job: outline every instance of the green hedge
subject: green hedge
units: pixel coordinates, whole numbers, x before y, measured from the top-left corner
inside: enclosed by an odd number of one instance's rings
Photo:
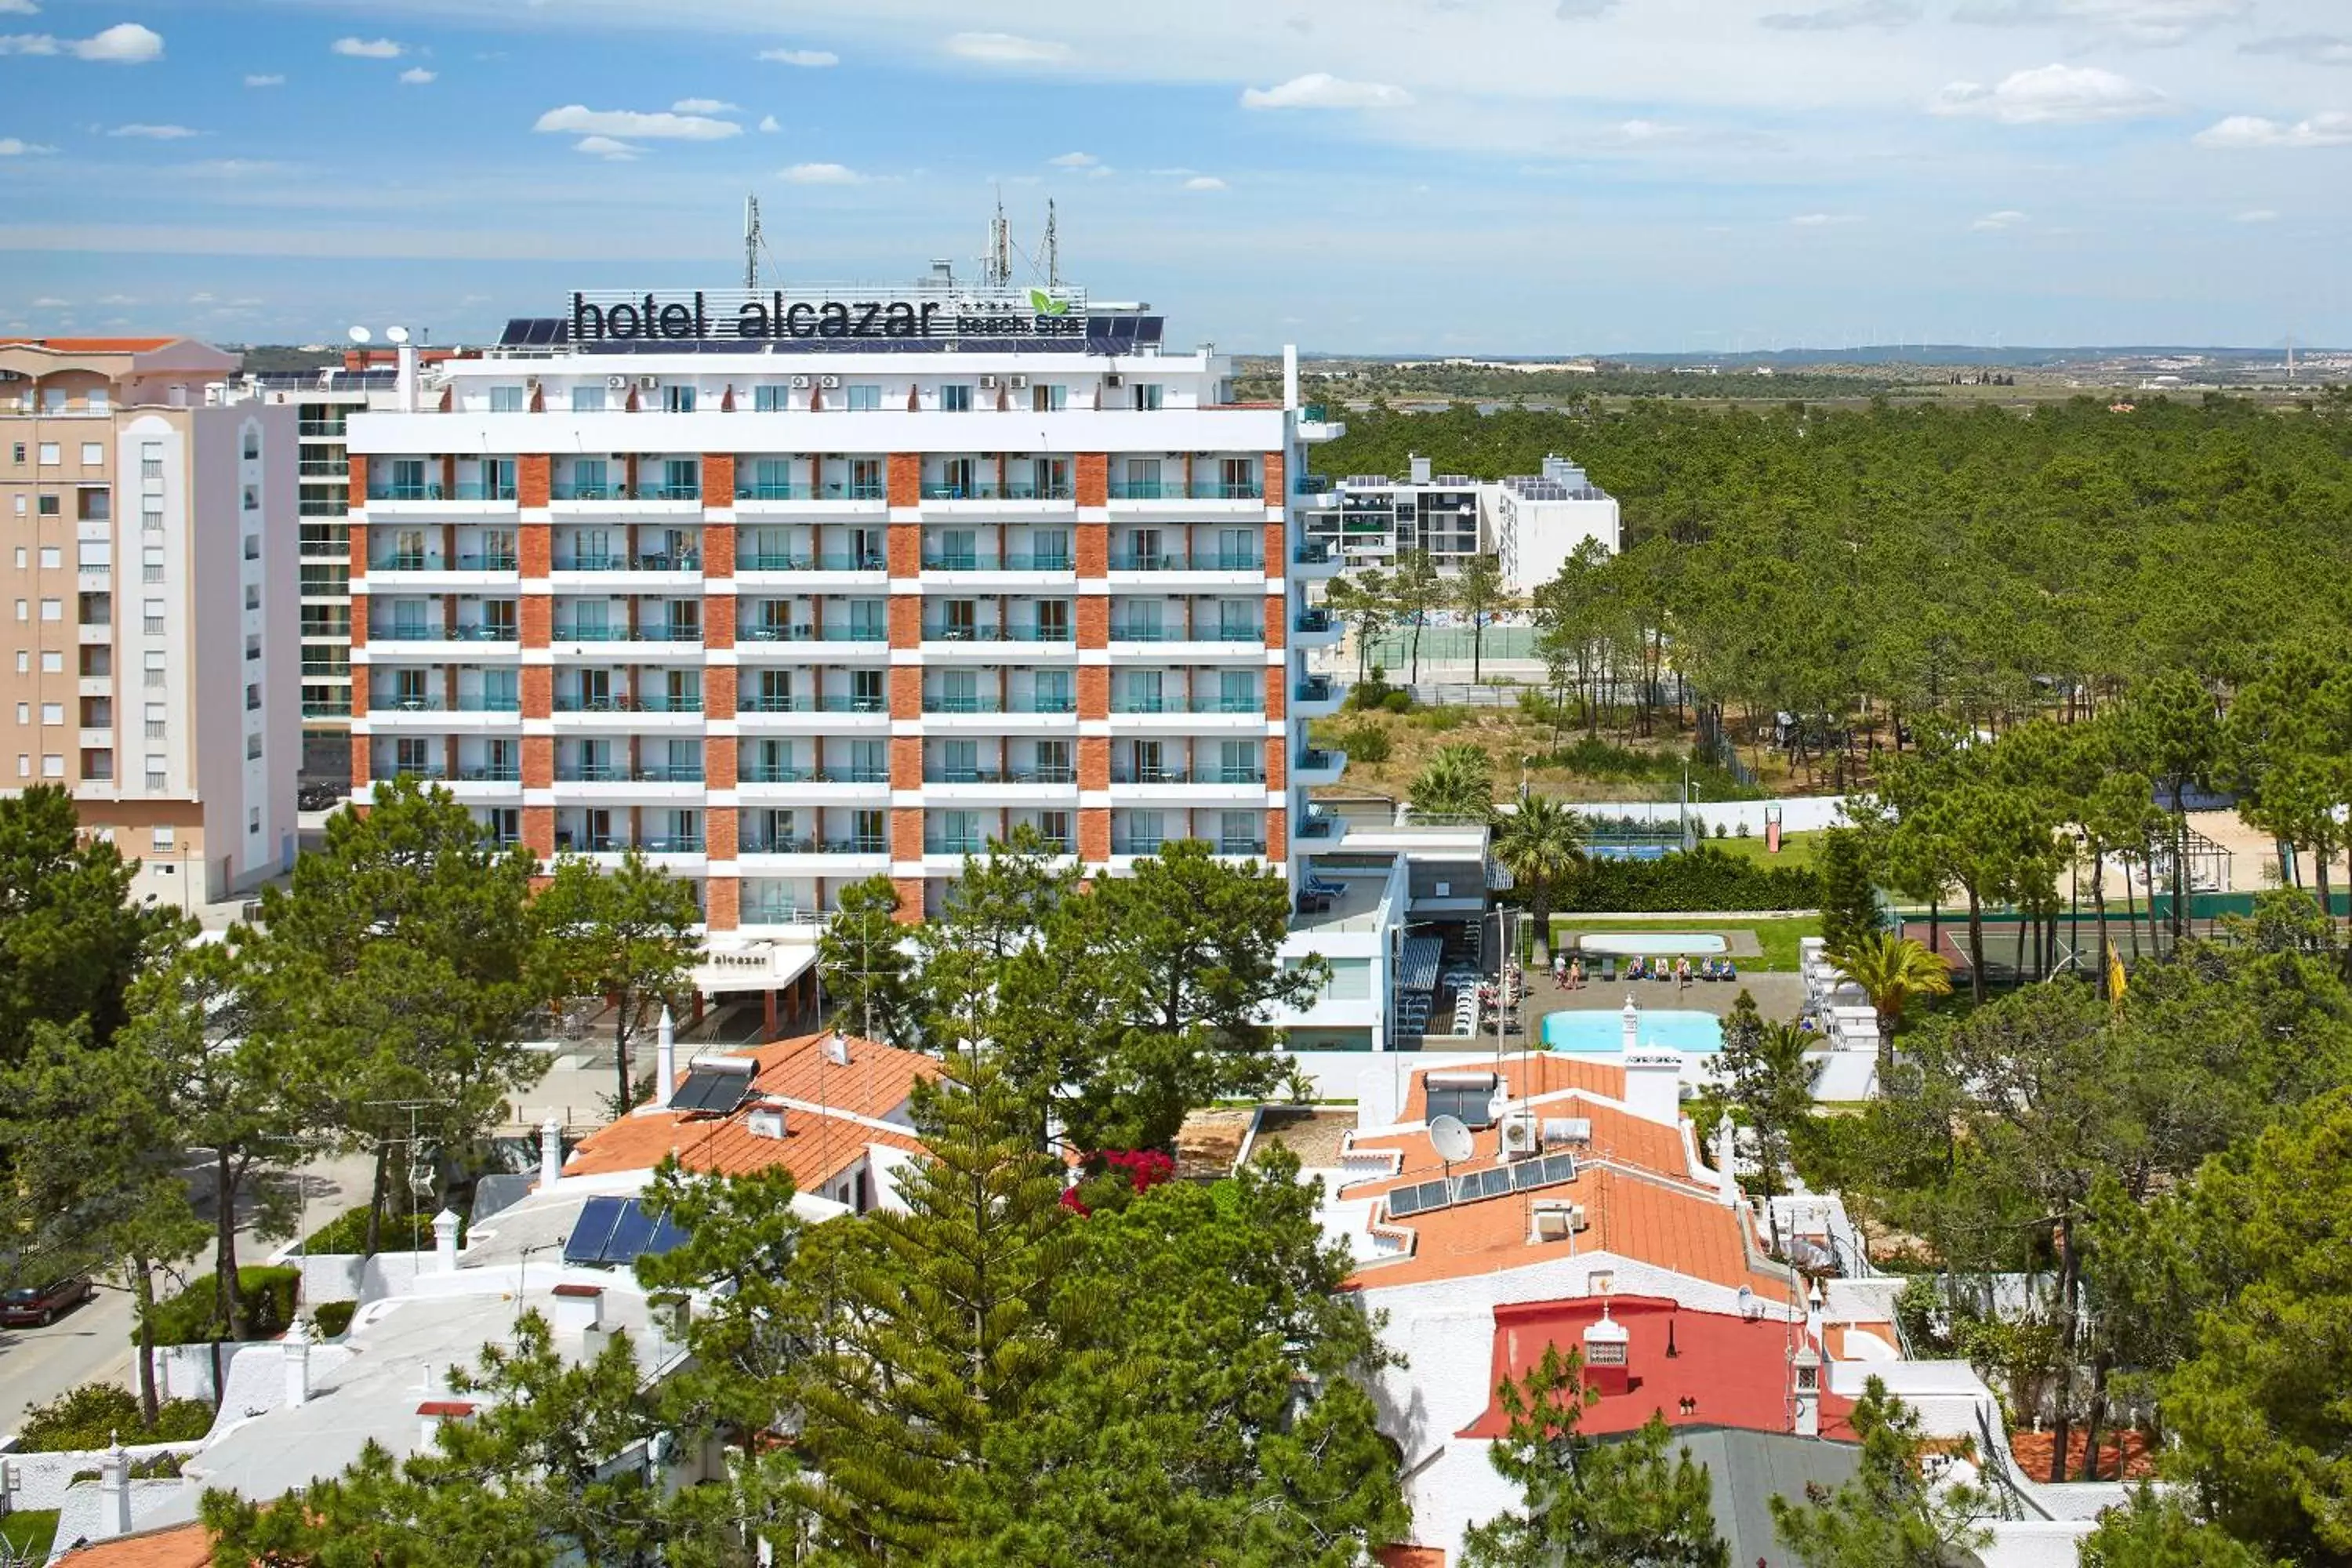
[[[21,1445],[26,1452],[53,1452],[106,1448],[120,1437],[124,1443],[193,1441],[204,1437],[214,1423],[213,1406],[202,1400],[176,1400],[161,1404],[153,1428],[143,1426],[138,1396],[121,1385],[94,1383],[81,1385],[29,1412],[19,1427]]]
[[[300,1271],[293,1267],[254,1265],[238,1268],[238,1289],[249,1339],[272,1338],[292,1324]],[[160,1345],[210,1343],[229,1338],[228,1326],[215,1318],[215,1276],[208,1274],[192,1281],[183,1292],[157,1304],[154,1313],[155,1341]]]
[[[366,1252],[367,1210],[363,1207],[345,1213],[313,1233],[303,1244],[306,1255],[360,1254]],[[430,1215],[410,1215],[404,1213],[385,1213],[379,1223],[379,1249],[389,1251],[429,1251],[436,1246]],[[461,1215],[460,1244],[465,1237]]]
[[[1811,868],[1783,866],[1767,867],[1703,844],[1692,851],[1673,853],[1654,860],[1592,860],[1576,874],[1555,912],[1595,912],[1738,911],[1818,908],[1823,893],[1819,877]]]
[[[359,1303],[352,1300],[320,1302],[313,1308],[312,1316],[320,1336],[329,1338],[339,1336],[347,1331]]]

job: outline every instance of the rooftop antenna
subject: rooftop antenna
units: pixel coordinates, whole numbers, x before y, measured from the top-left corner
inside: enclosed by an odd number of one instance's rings
[[[1009,224],[1004,215],[1000,186],[998,191],[994,216],[991,223],[989,248],[983,262],[983,287],[994,289],[1009,288],[1011,274]]]
[[[759,253],[763,242],[759,205],[756,194],[747,195],[745,205],[744,229],[745,263],[744,286],[747,290],[756,292],[760,288]]]
[[[1048,217],[1045,236],[1045,252],[1048,289],[1058,289],[1060,283],[1055,206],[1054,200],[1049,196],[1048,206]],[[2292,349],[2290,343],[2290,363],[2292,360]]]

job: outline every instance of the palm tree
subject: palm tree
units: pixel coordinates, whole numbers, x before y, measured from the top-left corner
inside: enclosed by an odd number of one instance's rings
[[[1484,747],[1464,742],[1442,747],[1432,755],[1410,787],[1410,805],[1420,817],[1465,817],[1486,822],[1493,812],[1492,759]]]
[[[1893,1069],[1895,1035],[1908,1005],[1917,996],[1948,994],[1952,989],[1948,967],[1922,943],[1906,937],[1884,931],[1869,933],[1826,955],[1831,963],[1866,994],[1878,1017],[1880,1038],[1878,1070],[1881,1094],[1887,1092]]]
[[[1586,859],[1581,841],[1588,826],[1577,813],[1553,797],[1532,794],[1521,799],[1515,809],[1501,817],[1493,834],[1492,851],[1498,862],[1509,872],[1536,920],[1541,963],[1549,963],[1549,916],[1554,897]]]

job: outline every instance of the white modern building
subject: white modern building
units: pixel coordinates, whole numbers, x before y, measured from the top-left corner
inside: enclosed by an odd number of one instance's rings
[[[518,320],[483,357],[401,370],[394,408],[348,417],[353,793],[404,773],[445,782],[501,835],[538,852],[613,858],[633,847],[699,888],[711,939],[703,990],[777,990],[807,974],[818,922],[853,881],[888,875],[908,919],[935,908],[965,854],[1026,825],[1082,864],[1111,870],[1188,837],[1299,877],[1302,858],[1334,846],[1343,827],[1308,806],[1307,789],[1336,779],[1344,759],[1307,749],[1306,721],[1339,709],[1340,684],[1306,672],[1303,651],[1340,636],[1307,596],[1339,563],[1307,537],[1290,490],[1307,439],[1339,433],[1283,405],[1236,404],[1223,357],[1171,349],[1147,307],[1094,302],[1082,291],[973,287],[941,268],[907,286],[574,295],[562,316]]]
[[[1613,554],[1622,547],[1620,505],[1573,463],[1557,456],[1546,458],[1540,474],[1488,481],[1433,472],[1431,459],[1413,455],[1407,477],[1354,476],[1334,481],[1310,478],[1302,502],[1306,536],[1337,552],[1346,569],[1391,568],[1404,555],[1425,550],[1442,574],[1454,574],[1472,555],[1496,555],[1508,588],[1524,595],[1557,577],[1561,565],[1590,541]]]
[[[1555,579],[1565,563],[1591,542],[1612,555],[1622,549],[1622,521],[1619,502],[1591,482],[1581,468],[1561,457],[1546,457],[1539,475],[1507,478],[1485,491],[1490,517],[1489,537],[1506,579],[1515,592],[1528,593]]]

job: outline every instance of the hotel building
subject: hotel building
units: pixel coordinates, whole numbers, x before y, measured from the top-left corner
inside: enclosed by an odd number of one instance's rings
[[[1613,554],[1621,548],[1621,516],[1617,500],[1593,484],[1581,468],[1556,455],[1545,458],[1541,473],[1491,481],[1433,473],[1430,459],[1415,455],[1403,479],[1377,475],[1305,479],[1301,501],[1307,539],[1338,552],[1346,570],[1393,568],[1403,555],[1425,551],[1441,574],[1454,575],[1472,556],[1495,555],[1511,592],[1524,595],[1553,580],[1569,559],[1590,541]]]
[[[538,852],[614,859],[630,846],[701,889],[713,966],[743,965],[742,989],[772,988],[805,972],[815,927],[850,882],[887,874],[908,918],[937,909],[964,855],[1025,825],[1085,864],[1112,870],[1188,837],[1297,876],[1300,857],[1336,843],[1342,826],[1308,807],[1307,788],[1336,780],[1344,759],[1307,746],[1306,721],[1339,709],[1340,687],[1305,671],[1302,650],[1340,635],[1306,592],[1338,563],[1306,539],[1289,493],[1306,440],[1338,433],[1284,405],[1234,404],[1224,358],[1163,346],[1160,318],[1082,295],[969,288],[940,270],[904,289],[575,298],[570,318],[517,321],[482,358],[403,368],[396,408],[348,417],[353,795],[404,773],[444,782],[501,835]]]
[[[12,724],[13,745],[0,746],[0,788],[57,784],[73,794],[83,823],[142,863],[133,894],[184,907],[233,896],[291,862],[296,833],[294,780],[299,746],[295,597],[296,416],[293,409],[227,401],[237,357],[185,339],[0,340],[0,499],[13,540],[1,562],[0,613],[11,616],[12,646],[0,658],[0,724]]]

